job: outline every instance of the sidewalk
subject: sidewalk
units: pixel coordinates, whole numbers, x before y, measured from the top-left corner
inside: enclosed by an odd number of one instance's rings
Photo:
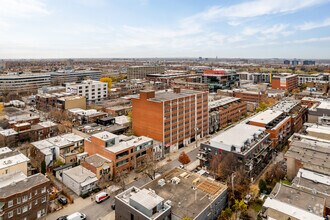
[[[91,201],[90,197],[88,197],[84,199],[80,197],[76,199],[75,199],[73,204],[69,204],[62,209],[53,213],[48,214],[44,219],[47,220],[52,220],[56,219],[61,216],[72,214],[72,213],[82,209],[93,203],[93,201]]]

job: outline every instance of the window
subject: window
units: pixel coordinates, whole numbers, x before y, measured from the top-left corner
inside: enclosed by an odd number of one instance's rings
[[[17,208],[17,213],[18,215],[21,214],[21,208]]]
[[[38,203],[38,199],[36,199],[34,203],[36,206]]]
[[[24,195],[22,199],[22,202],[26,202],[28,200],[28,196],[26,195]]]
[[[13,216],[13,211],[9,211],[11,212],[8,212],[8,218],[12,218]]]
[[[22,208],[22,213],[24,213],[28,211],[28,206],[27,205]]]
[[[21,202],[21,197],[18,197],[17,200],[17,204],[20,204]]]
[[[41,193],[45,193],[46,191],[46,187],[43,187],[41,191]]]
[[[11,201],[8,201],[8,207],[12,207],[13,205],[13,200],[9,200]]]
[[[41,203],[45,203],[46,201],[46,196],[41,199]]]
[[[30,211],[32,207],[32,203],[30,203],[29,205],[29,209]]]

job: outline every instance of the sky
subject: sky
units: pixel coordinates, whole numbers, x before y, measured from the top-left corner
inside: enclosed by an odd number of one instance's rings
[[[108,58],[183,57],[236,58],[285,58],[330,59],[330,0],[156,0],[0,0],[0,59],[33,58]]]

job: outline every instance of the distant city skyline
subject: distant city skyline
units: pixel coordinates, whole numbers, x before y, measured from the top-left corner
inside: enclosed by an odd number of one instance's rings
[[[37,58],[120,58],[169,57],[249,58],[330,59],[330,0],[254,0],[250,1],[242,0],[203,0],[107,0],[0,0],[0,59]]]

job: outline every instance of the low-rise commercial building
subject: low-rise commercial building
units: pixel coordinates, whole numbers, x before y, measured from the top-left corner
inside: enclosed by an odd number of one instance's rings
[[[188,171],[175,168],[147,184],[143,187],[144,189],[138,190],[135,188],[139,194],[132,193],[133,197],[129,196],[132,189],[130,189],[123,193],[116,196],[116,219],[126,219],[127,216],[133,216],[140,219],[181,219],[185,217],[196,220],[215,219],[219,216],[222,210],[226,207],[227,201],[227,186],[215,181],[211,180],[196,173],[192,173]],[[141,199],[141,194],[147,194],[151,192],[157,202],[149,203],[147,199]],[[156,212],[149,212],[158,204],[165,209],[159,212],[159,217],[152,218]],[[146,218],[141,216],[141,212],[144,214],[149,213]],[[154,200],[150,198],[150,202],[155,201]],[[131,197],[133,201],[129,201]],[[119,208],[117,209],[119,203]]]
[[[127,78],[130,79],[143,79],[147,78],[147,75],[152,74],[164,74],[165,72],[165,67],[163,66],[149,66],[145,65],[147,66],[132,66],[128,67],[127,72]]]
[[[300,168],[304,168],[309,170],[328,175],[330,175],[330,159],[328,156],[330,152],[330,141],[317,138],[310,136],[298,134],[294,134],[290,139],[290,149],[286,152],[285,156],[287,163],[287,175],[290,180],[294,178]]]
[[[329,76],[321,73],[317,74],[298,74],[298,83],[299,85],[308,83],[309,82],[314,82],[319,83],[317,82],[327,81],[329,80]]]
[[[229,154],[231,154],[236,158],[238,162],[238,166],[242,167],[244,171],[250,177],[254,177],[258,175],[268,163],[272,157],[272,150],[271,145],[270,136],[266,131],[265,133],[265,128],[244,124],[238,124],[233,127],[221,133],[215,137],[211,139],[208,143],[201,144],[200,149],[201,150],[197,157],[200,159],[201,166],[207,166],[209,169],[212,161],[217,161],[219,164],[223,158]]]
[[[48,210],[49,200],[48,192],[50,187],[50,180],[43,175],[39,173],[28,177],[22,172],[14,172],[16,173],[11,173],[0,176],[0,215],[1,219],[5,220],[18,219],[22,219],[31,220],[40,219],[46,216]]]
[[[95,189],[97,188],[97,184],[98,180],[95,174],[82,166],[77,166],[70,169],[64,170],[62,174],[62,182],[68,187],[75,193],[79,196],[83,196],[91,192]]]
[[[263,220],[264,219],[307,219],[324,220],[326,199],[322,196],[317,195],[313,193],[287,185],[279,183],[277,183],[273,190],[263,205],[263,212],[261,216]]]
[[[101,119],[107,117],[108,115],[107,113],[100,111],[95,110],[97,109],[90,109],[86,110],[79,108],[73,108],[68,110],[68,114],[77,122],[81,125],[82,125],[90,123],[96,123],[98,119]]]
[[[23,93],[31,92],[35,91],[39,88],[50,85],[50,75],[48,74],[31,74],[25,73],[21,74],[17,73],[11,73],[9,74],[0,74],[0,93],[14,92]]]
[[[99,81],[101,77],[101,72],[99,71],[84,70],[80,71],[72,71],[64,72],[66,71],[58,72],[51,72],[50,75],[51,84],[54,85],[61,85],[65,83],[76,82],[81,82],[84,80],[90,79],[92,80]]]
[[[315,123],[317,122],[319,117],[326,116],[330,116],[330,100],[328,99],[322,99],[324,100],[319,100],[319,103],[317,103],[310,108],[309,107],[308,116],[308,122],[311,123]]]

